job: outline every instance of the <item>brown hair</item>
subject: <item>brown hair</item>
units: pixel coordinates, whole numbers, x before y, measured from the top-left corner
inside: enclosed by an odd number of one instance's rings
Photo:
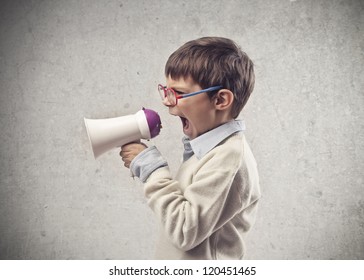
[[[232,108],[232,117],[236,118],[239,114],[247,102],[254,87],[255,78],[253,62],[250,59],[232,40],[220,37],[205,37],[187,42],[174,52],[169,58],[165,67],[165,73],[166,77],[170,76],[173,79],[186,78],[190,77],[203,88],[220,85],[224,88],[233,92],[234,96],[234,102]],[[208,94],[212,98],[217,91]]]

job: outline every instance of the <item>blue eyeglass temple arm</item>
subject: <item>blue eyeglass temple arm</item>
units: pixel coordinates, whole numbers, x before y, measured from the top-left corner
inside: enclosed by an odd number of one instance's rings
[[[212,86],[214,87],[210,87],[206,89],[205,89],[195,92],[187,94],[179,95],[177,96],[178,98],[179,99],[188,97],[196,95],[204,92],[208,92],[220,89],[223,87],[221,86]]]

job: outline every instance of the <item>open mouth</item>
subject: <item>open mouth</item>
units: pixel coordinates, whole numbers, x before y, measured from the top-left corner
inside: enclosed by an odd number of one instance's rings
[[[186,131],[189,127],[189,121],[185,118],[180,116],[181,121],[183,126],[183,130]]]

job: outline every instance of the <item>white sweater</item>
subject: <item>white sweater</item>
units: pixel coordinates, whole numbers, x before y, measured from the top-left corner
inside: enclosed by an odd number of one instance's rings
[[[245,251],[244,241],[246,234],[253,224],[256,216],[257,204],[260,194],[259,181],[256,162],[242,132],[230,136],[206,154],[200,160],[194,155],[182,164],[175,178],[171,176],[168,166],[161,167],[152,172],[146,180],[144,187],[145,195],[148,200],[148,204],[157,216],[161,227],[156,253],[156,259],[239,259],[243,258]]]

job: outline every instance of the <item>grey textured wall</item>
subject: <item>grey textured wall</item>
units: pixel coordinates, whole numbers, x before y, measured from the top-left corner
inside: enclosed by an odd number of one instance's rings
[[[0,223],[0,259],[149,259],[153,256],[156,222],[143,197],[141,182],[131,179],[128,170],[124,168],[116,149],[94,161],[83,124],[83,117],[100,118],[131,114],[145,106],[160,112],[164,127],[160,136],[150,142],[158,146],[170,163],[173,171],[178,168],[182,153],[180,121],[169,115],[160,103],[156,88],[157,84],[164,81],[164,64],[170,53],[188,40],[207,35],[223,36],[235,39],[256,63],[256,88],[242,115],[247,125],[246,133],[259,165],[263,195],[257,222],[248,239],[248,259],[364,259],[364,113],[364,18],[363,1],[286,0],[256,1],[165,1],[99,0],[81,1],[1,1],[0,14]]]

